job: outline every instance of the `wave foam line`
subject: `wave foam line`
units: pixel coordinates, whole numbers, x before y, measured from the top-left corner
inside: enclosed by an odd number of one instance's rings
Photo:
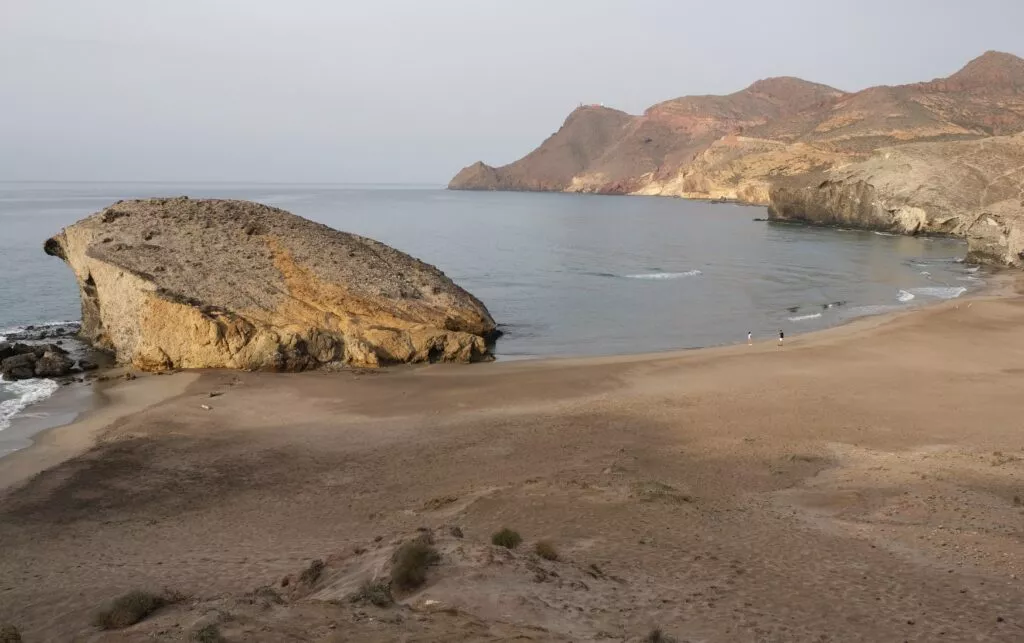
[[[690,270],[690,271],[670,273],[659,272],[657,273],[647,273],[624,275],[625,278],[633,279],[656,280],[676,279],[701,275],[703,271],[697,270]]]
[[[0,379],[0,386],[7,392],[17,397],[0,402],[0,430],[6,429],[10,424],[12,418],[27,407],[47,398],[55,392],[60,386],[54,381],[49,379],[31,379],[7,382]]]
[[[911,292],[918,295],[943,299],[951,299],[956,298],[968,291],[966,287],[925,287],[912,289]]]
[[[791,322],[795,322],[807,320],[814,319],[822,317],[822,313],[814,313],[812,314],[802,315],[800,316],[790,317],[787,319]]]

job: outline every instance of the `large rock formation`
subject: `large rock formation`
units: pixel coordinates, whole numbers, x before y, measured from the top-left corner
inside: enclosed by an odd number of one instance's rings
[[[976,261],[1021,266],[1024,262],[1024,132],[1018,135],[951,142],[916,143],[878,150],[866,161],[828,172],[820,182],[802,187],[777,186],[771,189],[769,214],[770,219],[871,229],[910,234],[933,233],[966,237],[969,245],[969,258]]]
[[[82,295],[82,336],[95,345],[115,352],[118,360],[146,370],[223,367],[244,369],[295,370],[338,365],[374,366],[402,362],[453,361],[468,362],[490,358],[486,340],[496,335],[496,325],[484,305],[437,269],[374,240],[343,233],[275,208],[249,202],[179,198],[120,202],[69,227],[45,243],[45,252],[64,259],[75,272]]]
[[[853,94],[794,78],[769,78],[728,96],[690,96],[659,103],[637,116],[599,106],[582,106],[570,114],[560,129],[524,158],[499,168],[478,163],[461,170],[448,187],[455,189],[537,190],[659,195],[695,198],[728,198],[765,205],[773,185],[805,183],[828,169],[863,160],[875,149],[918,141],[975,139],[1024,131],[1024,60],[1009,54],[989,51],[946,79],[893,87],[873,87]]]

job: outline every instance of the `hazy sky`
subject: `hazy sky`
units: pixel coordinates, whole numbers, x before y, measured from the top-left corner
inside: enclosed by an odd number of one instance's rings
[[[446,182],[460,167],[479,159],[498,165],[522,156],[554,130],[579,102],[600,102],[636,113],[655,102],[684,94],[729,93],[765,76],[794,75],[848,90],[944,77],[989,48],[1024,55],[1024,0],[733,0],[729,1],[607,0],[0,0],[0,180],[102,180],[364,182]]]

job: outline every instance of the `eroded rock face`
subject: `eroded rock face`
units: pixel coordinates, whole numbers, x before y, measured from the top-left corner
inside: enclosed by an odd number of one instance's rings
[[[66,261],[76,274],[82,300],[82,336],[96,346],[116,352],[117,360],[147,371],[175,368],[234,368],[252,370],[297,370],[340,365],[371,366],[407,362],[448,361],[472,362],[491,358],[486,341],[496,336],[496,325],[484,305],[432,266],[371,239],[343,233],[275,208],[249,202],[224,200],[195,200],[184,198],[122,201],[69,227],[45,243],[45,251]]]
[[[828,172],[824,181],[801,187],[775,187],[770,192],[769,218],[778,220],[869,229],[911,234],[925,233],[961,236],[968,240],[970,260],[1005,265],[1024,266],[1024,148],[1024,134],[975,140],[911,144],[879,150],[866,161]]]

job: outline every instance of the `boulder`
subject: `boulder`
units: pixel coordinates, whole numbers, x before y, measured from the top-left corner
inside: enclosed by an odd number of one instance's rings
[[[0,342],[0,362],[7,358],[15,355],[16,353],[13,346],[9,343],[5,342]]]
[[[95,370],[99,368],[98,364],[90,360],[84,358],[79,360],[77,366],[82,371],[90,371]]]
[[[346,365],[375,366],[401,362],[476,361],[491,359],[488,342],[497,335],[495,323],[485,306],[436,268],[374,240],[335,230],[275,208],[244,201],[187,199],[183,198],[122,201],[61,231],[46,242],[43,250],[66,261],[76,275],[82,302],[81,337],[99,348],[114,352],[117,362],[152,371],[179,368],[234,368],[250,370],[298,370]]]
[[[58,355],[65,355],[69,352],[56,344],[51,343],[49,344],[34,345],[29,348],[35,354],[37,358],[43,357],[45,353],[49,352]]]
[[[74,361],[62,354],[48,351],[36,360],[34,367],[34,372],[37,377],[60,377],[69,374],[74,366]]]
[[[10,380],[28,379],[35,376],[35,365],[37,358],[33,352],[27,352],[9,357],[0,362],[0,372],[5,380]]]

